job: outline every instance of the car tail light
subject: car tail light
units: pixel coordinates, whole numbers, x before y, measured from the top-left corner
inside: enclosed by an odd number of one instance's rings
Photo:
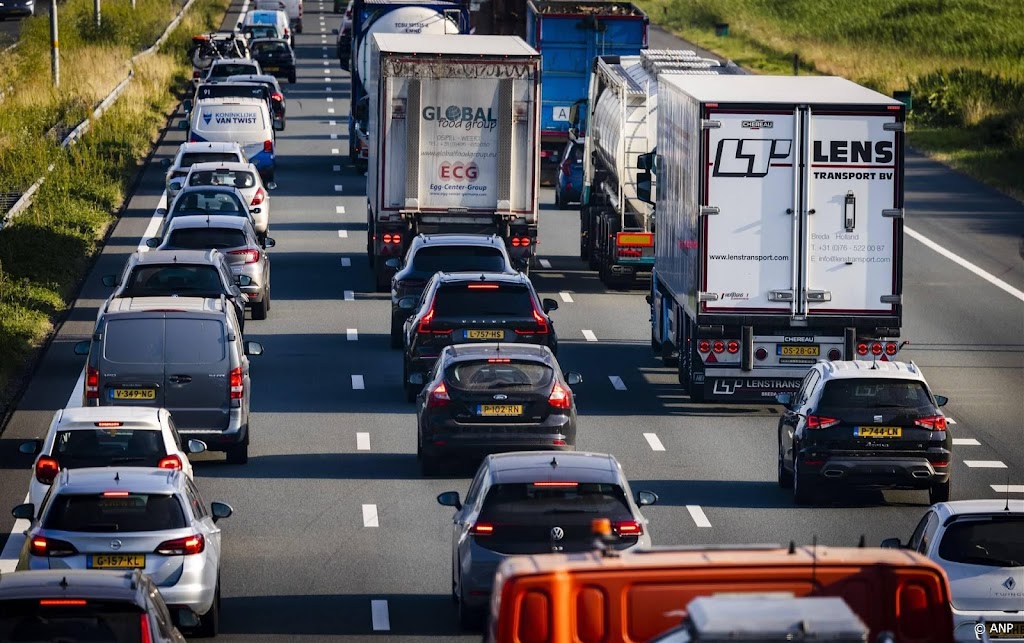
[[[87,606],[87,600],[83,599],[40,599],[39,605],[43,607],[58,607],[81,606]]]
[[[552,408],[561,409],[570,409],[572,404],[572,395],[570,390],[564,387],[556,381],[549,396],[549,404]]]
[[[426,334],[431,333],[430,324],[435,314],[435,310],[432,302],[429,310],[420,320],[416,331],[421,334]]]
[[[30,554],[35,556],[60,557],[70,556],[78,553],[74,546],[70,543],[65,541],[41,536],[33,536],[30,542]]]
[[[251,202],[251,205],[255,206],[263,203],[266,197],[266,193],[262,187],[259,187]]]
[[[480,523],[478,522],[473,525],[470,530],[470,534],[476,536],[489,536],[493,534],[494,530],[494,525],[489,523]]]
[[[720,340],[715,340],[712,345],[713,351],[716,353],[720,353],[724,352],[725,348],[725,343]]]
[[[151,633],[148,614],[142,613],[140,616],[140,637],[141,643],[152,643],[152,635]]]
[[[157,468],[175,470],[181,470],[183,465],[181,459],[178,455],[170,455],[159,460]]]
[[[552,152],[549,150],[542,150],[540,153],[540,158],[542,159],[546,159],[551,156],[552,156]]]
[[[204,551],[205,547],[205,538],[201,533],[166,541],[162,543],[155,549],[155,553],[166,555],[191,555],[198,554]]]
[[[697,345],[698,351],[702,353],[707,353],[711,351],[711,343],[707,340],[700,340]]]
[[[738,353],[740,348],[739,342],[735,340],[731,340],[727,342],[726,349],[728,353],[733,354]]]
[[[539,488],[553,487],[562,488],[575,488],[579,486],[578,481],[539,481],[532,483],[532,487]]]
[[[40,483],[48,485],[51,484],[59,472],[60,466],[57,460],[51,457],[46,456],[42,456],[37,459],[35,466],[35,477]]]
[[[934,415],[915,419],[914,424],[917,426],[929,429],[935,431],[945,431],[947,427],[947,421],[945,415]]]
[[[451,401],[443,381],[432,390],[427,399],[427,409],[445,407]]]
[[[897,343],[893,342],[887,342],[885,345],[885,352],[887,356],[895,356],[898,351],[898,347]]]
[[[274,101],[280,102],[284,100],[283,94],[279,92],[273,92],[271,95],[271,99]]]
[[[227,254],[237,256],[244,256],[246,265],[258,262],[261,256],[259,249],[247,249],[231,251]]]
[[[99,369],[89,366],[86,371],[85,392],[86,399],[98,399],[99,395]]]
[[[193,73],[192,77],[195,79],[197,79],[201,77],[201,72],[198,70],[194,70]]]
[[[243,395],[243,375],[241,367],[236,367],[229,372],[230,398],[233,399],[242,399]]]
[[[868,344],[863,342],[857,344],[856,350],[858,355],[863,356],[867,355],[869,351]]]
[[[612,523],[613,532],[616,533],[619,537],[628,536],[638,536],[643,535],[643,527],[639,522],[631,520],[624,521],[618,521]]]
[[[494,283],[472,283],[467,285],[468,290],[469,289],[494,290],[499,289],[499,285]]]
[[[842,355],[841,350],[833,348],[829,351],[828,356],[829,360],[833,361],[837,361],[841,359]]]
[[[840,420],[835,418],[811,414],[807,416],[807,429],[825,429],[839,424]]]
[[[870,348],[873,355],[881,355],[883,351],[883,344],[876,342],[872,343]]]
[[[263,146],[263,151],[265,152],[272,153],[274,150],[274,145],[272,140],[265,140]]]
[[[936,468],[943,468],[948,467],[949,463],[948,459],[947,461],[933,461],[932,460],[931,465]]]

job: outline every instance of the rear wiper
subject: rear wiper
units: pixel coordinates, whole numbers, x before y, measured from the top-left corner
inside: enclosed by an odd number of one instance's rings
[[[547,510],[542,513],[547,514],[566,514],[589,513],[597,513],[600,511],[596,509],[573,509],[558,508]]]
[[[118,457],[109,459],[111,463],[125,463],[142,461],[146,459],[145,457],[130,456],[126,456],[122,457]]]

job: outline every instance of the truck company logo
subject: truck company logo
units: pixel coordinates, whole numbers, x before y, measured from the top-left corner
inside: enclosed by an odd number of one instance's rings
[[[439,178],[443,180],[450,180],[471,182],[475,182],[479,176],[479,169],[476,163],[471,162],[467,164],[460,162],[453,162],[445,161],[440,164],[438,171]]]
[[[494,129],[497,125],[497,121],[493,114],[492,108],[461,106],[451,105],[443,110],[438,106],[425,106],[422,111],[422,118],[426,121],[435,121],[442,127],[464,128],[468,130],[475,129]]]
[[[771,397],[781,391],[796,391],[801,385],[801,379],[765,379],[746,378],[742,379],[714,379],[713,395],[732,395],[743,389],[753,392],[759,393],[761,397]]]
[[[796,342],[813,343],[816,339],[812,336],[784,336],[782,341],[789,342]]]
[[[792,153],[792,139],[722,139],[718,144],[715,158],[713,176],[717,177],[758,178],[766,176],[772,163],[789,161]]]
[[[813,141],[813,163],[838,164],[891,164],[894,160],[894,141]]]
[[[247,124],[254,124],[258,121],[256,113],[236,112],[228,113],[203,113],[204,123],[209,124],[212,117],[218,125]]]
[[[758,119],[760,120],[749,120],[741,122],[741,127],[743,128],[755,130],[764,129],[772,129],[774,125],[773,121]]]
[[[749,300],[749,293],[731,292],[720,293],[720,300],[737,300],[744,301]]]

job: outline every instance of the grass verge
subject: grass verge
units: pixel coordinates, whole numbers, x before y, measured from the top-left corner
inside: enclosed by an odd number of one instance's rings
[[[135,69],[135,77],[121,97],[94,125],[84,138],[66,151],[40,132],[68,106],[73,97],[90,106],[89,95],[67,96],[20,88],[13,101],[37,102],[44,115],[18,123],[0,110],[0,177],[6,167],[17,168],[17,176],[30,182],[42,174],[48,162],[55,166],[40,188],[31,208],[0,233],[0,416],[18,385],[14,379],[53,330],[54,321],[64,312],[124,200],[129,187],[177,99],[173,90],[183,87],[192,69],[185,54],[191,34],[217,28],[230,0],[198,0],[160,52],[140,60]],[[119,65],[142,47],[122,47],[99,53],[104,47],[95,48],[94,65],[109,53],[108,66]],[[98,94],[100,98],[125,76],[119,73],[109,75],[110,87]],[[163,26],[147,31],[151,43],[162,33]],[[5,145],[25,144],[16,154]],[[170,12],[163,24],[168,24],[176,12]],[[7,174],[3,180],[11,184],[14,180]]]
[[[655,22],[697,45],[717,53],[760,74],[794,74],[794,54],[799,55],[800,73],[840,75],[888,94],[900,89],[914,92],[908,134],[911,145],[988,184],[1019,198],[1024,198],[1024,69],[1020,56],[1024,48],[1024,3],[997,0],[714,0],[637,0]],[[716,25],[728,24],[728,37],[716,36]]]

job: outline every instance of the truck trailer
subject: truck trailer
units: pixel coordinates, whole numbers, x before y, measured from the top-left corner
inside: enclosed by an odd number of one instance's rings
[[[416,234],[448,232],[498,234],[505,240],[514,265],[526,272],[535,256],[538,225],[538,119],[541,63],[539,54],[517,36],[438,36],[395,34],[375,34],[368,78],[370,151],[367,189],[368,253],[378,291],[387,291],[393,269],[387,265],[389,257],[401,257]]]
[[[659,79],[657,151],[650,165],[657,176],[655,260],[650,287],[652,348],[667,361],[677,363],[679,381],[694,401],[772,401],[776,394],[797,390],[809,367],[819,359],[893,359],[898,354],[902,312],[903,193],[905,108],[903,103],[838,77],[696,76],[661,75]]]
[[[626,286],[635,283],[639,277],[649,276],[654,264],[654,210],[651,204],[637,198],[638,157],[654,150],[657,133],[657,78],[661,74],[710,75],[739,72],[738,66],[700,57],[693,50],[643,50],[636,56],[601,56],[594,59],[590,80],[588,101],[573,112],[571,138],[577,141],[578,133],[585,130],[583,176],[580,211],[580,255],[608,286]]]

